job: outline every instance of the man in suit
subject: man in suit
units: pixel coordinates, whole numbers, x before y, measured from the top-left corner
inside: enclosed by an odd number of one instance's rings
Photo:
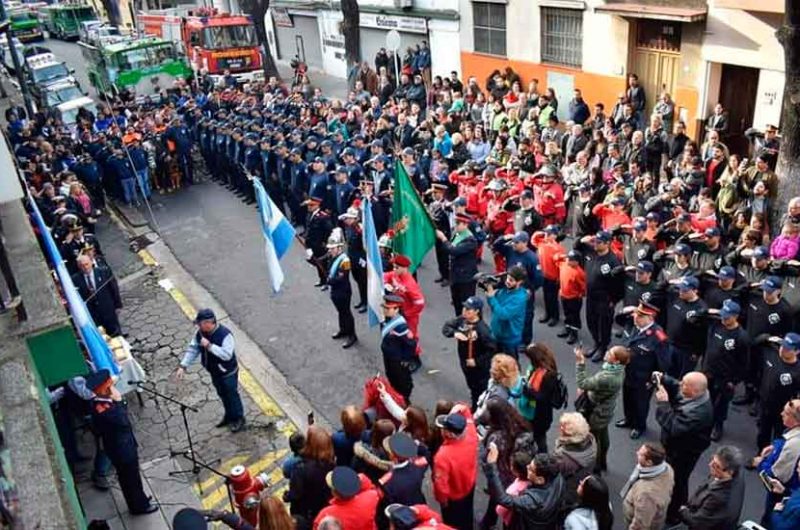
[[[741,513],[744,497],[744,480],[741,473],[742,461],[741,453],[737,448],[730,446],[721,446],[716,450],[709,464],[709,479],[699,487],[685,505],[681,507],[679,512],[681,521],[686,524],[689,530],[720,530],[736,527]]]
[[[99,326],[104,327],[109,336],[113,337],[121,334],[121,329],[116,311],[122,308],[122,302],[117,283],[110,269],[103,267],[96,267],[89,256],[82,255],[77,258],[77,264],[79,272],[74,275],[72,279],[79,293],[85,302],[94,322]]]
[[[719,103],[717,103],[712,114],[706,119],[705,126],[706,132],[717,131],[721,137],[725,136],[728,130],[728,119],[724,112],[723,106]]]

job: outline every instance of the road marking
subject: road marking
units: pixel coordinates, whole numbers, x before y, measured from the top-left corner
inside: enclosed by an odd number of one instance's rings
[[[200,497],[222,480],[222,478],[213,473],[210,477],[198,484],[194,484],[193,488],[196,494]],[[220,470],[230,469],[235,466],[243,463],[247,460],[249,455],[245,454],[239,454],[221,463],[219,467]]]
[[[141,249],[137,253],[145,265],[153,267],[158,265],[158,263],[149,251],[145,249]]]
[[[251,476],[255,476],[263,472],[274,464],[279,463],[279,465],[269,473],[270,483],[274,476],[277,483],[282,477],[282,466],[279,462],[289,453],[289,449],[281,449],[281,450],[270,452],[252,464],[247,466]],[[228,503],[227,492],[227,486],[224,484],[204,496],[201,500],[204,509],[214,509],[224,502]]]

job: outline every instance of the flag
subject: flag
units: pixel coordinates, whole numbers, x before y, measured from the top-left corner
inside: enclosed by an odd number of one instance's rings
[[[393,245],[394,252],[407,256],[411,260],[410,272],[414,272],[423,260],[428,251],[434,246],[436,241],[435,228],[417,190],[416,190],[403,165],[398,161],[395,165],[395,176],[392,211],[392,224],[395,234]]]
[[[271,199],[260,181],[256,178],[252,180],[255,190],[262,230],[265,240],[265,249],[267,269],[271,280],[273,290],[275,293],[279,292],[284,280],[284,276],[279,260],[286,254],[295,236],[295,230]]]
[[[361,201],[362,209],[363,229],[362,234],[364,247],[366,251],[367,273],[367,296],[368,322],[370,327],[377,325],[383,321],[381,307],[383,300],[383,270],[381,256],[370,201],[365,199]]]
[[[45,224],[34,198],[29,197],[29,202],[32,208],[34,220],[40,232],[48,258],[54,267],[68,305],[68,309],[72,318],[73,322],[90,357],[95,370],[108,369],[111,375],[118,375],[120,371],[108,345],[101,335],[76,287],[75,286],[49,229]]]

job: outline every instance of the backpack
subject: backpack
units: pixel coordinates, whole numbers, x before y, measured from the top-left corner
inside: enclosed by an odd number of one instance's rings
[[[538,453],[536,443],[532,432],[521,432],[516,438],[514,442],[514,453],[519,452],[523,452],[533,457]]]
[[[567,407],[569,399],[569,393],[568,388],[564,381],[561,372],[557,373],[556,383],[551,400],[552,407],[555,409],[562,409]]]

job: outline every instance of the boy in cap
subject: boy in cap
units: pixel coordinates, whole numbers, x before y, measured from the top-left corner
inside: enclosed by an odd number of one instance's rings
[[[567,251],[557,240],[561,229],[556,225],[549,225],[544,229],[545,237],[537,246],[538,259],[541,267],[542,283],[542,289],[544,298],[545,314],[539,319],[539,323],[547,323],[549,327],[555,327],[559,320],[559,278],[560,272],[559,257],[563,258]]]
[[[572,250],[567,253],[566,258],[562,255],[559,260],[559,289],[558,293],[564,315],[564,330],[556,335],[561,338],[566,338],[566,342],[571,345],[577,342],[579,332],[581,328],[581,319],[580,314],[584,297],[586,293],[586,275],[582,267],[582,258],[579,252]]]
[[[321,521],[328,517],[334,517],[340,522],[343,530],[374,530],[376,511],[381,495],[379,491],[365,475],[356,473],[353,469],[343,466],[338,466],[326,475],[326,481],[332,492],[332,496],[328,506],[321,510],[314,521],[313,529],[317,530]]]
[[[243,407],[238,389],[238,364],[235,352],[235,342],[232,332],[226,327],[218,323],[213,310],[205,308],[198,311],[195,321],[198,329],[192,338],[175,373],[176,382],[181,382],[187,368],[199,359],[202,365],[209,373],[215,389],[222,402],[224,413],[223,419],[216,425],[217,429],[228,425],[233,433],[244,430],[245,424]]]
[[[449,414],[437,416],[434,425],[441,430],[443,439],[442,445],[434,457],[433,480],[434,494],[442,509],[444,523],[460,530],[472,530],[474,525],[474,511],[473,500],[477,474],[478,434],[470,411],[465,404],[456,404]]]
[[[127,406],[122,396],[115,387],[108,370],[103,369],[90,374],[85,378],[87,387],[95,394],[91,404],[92,423],[103,444],[103,448],[116,469],[120,486],[130,513],[134,515],[151,514],[159,509],[144,492],[140,472],[138,458],[138,446],[127,411]]]
[[[711,398],[714,405],[714,429],[712,433],[712,440],[718,440],[722,438],[724,421],[727,419],[728,407],[735,391],[736,386],[745,376],[750,339],[747,333],[739,324],[738,320],[742,307],[736,302],[730,299],[724,301],[719,310],[710,309],[708,314],[718,316],[720,320],[712,322],[708,327],[707,344],[702,364],[702,371],[708,379]]]
[[[386,376],[391,384],[405,399],[406,403],[410,402],[410,396],[413,389],[412,367],[419,362],[416,353],[416,338],[411,332],[400,310],[406,302],[401,296],[393,294],[386,294],[382,305],[384,316],[381,332],[381,348]]]

